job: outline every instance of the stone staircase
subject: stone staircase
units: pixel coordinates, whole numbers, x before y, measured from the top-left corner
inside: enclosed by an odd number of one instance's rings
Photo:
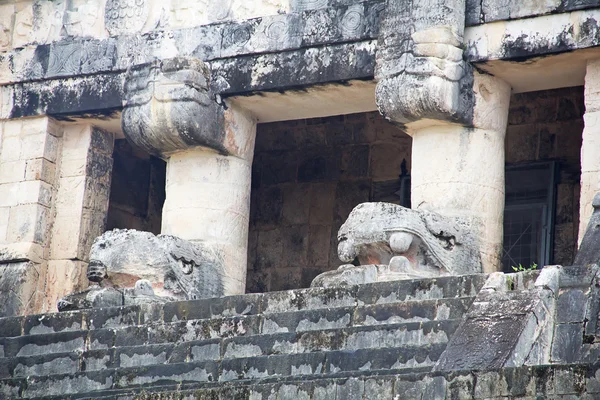
[[[215,388],[243,392],[251,385],[285,382],[301,383],[312,380],[429,372],[444,350],[448,341],[486,279],[485,274],[381,283],[339,288],[315,288],[153,305],[100,309],[0,319],[0,398],[129,398],[150,393],[177,393],[190,390]]]

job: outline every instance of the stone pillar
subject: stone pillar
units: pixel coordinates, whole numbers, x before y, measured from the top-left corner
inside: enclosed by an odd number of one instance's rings
[[[86,270],[89,259],[89,253],[93,240],[104,232],[108,210],[113,161],[112,156],[114,141],[113,134],[89,125],[69,125],[64,128],[62,139],[62,152],[58,169],[57,189],[55,195],[55,221],[52,227],[44,309],[48,311],[55,311],[58,299],[69,293],[87,288]]]
[[[61,126],[48,117],[39,117],[0,122],[0,227],[0,295],[4,300],[0,305],[0,316],[26,314],[56,311],[56,300],[66,293],[82,289],[91,241],[103,232],[108,204],[112,166],[113,135],[87,125]]]
[[[223,274],[224,291],[226,295],[243,293],[245,289],[250,194],[251,168],[256,130],[256,123],[252,116],[235,107],[219,104],[209,90],[210,72],[200,60],[189,58],[175,58],[134,66],[126,79],[125,90],[126,99],[122,122],[124,133],[132,142],[153,154],[159,155],[167,160],[166,200],[163,209],[162,233],[174,235],[193,242],[200,242],[216,251],[222,261],[220,268]]]
[[[499,270],[502,244],[504,200],[504,143],[511,89],[505,82],[491,76],[479,74],[462,58],[465,0],[447,0],[434,7],[428,2],[413,0],[390,0],[381,25],[376,76],[378,80],[376,99],[380,112],[387,118],[402,126],[413,138],[411,179],[413,208],[423,208],[448,216],[467,216],[472,220],[473,228],[479,230],[480,242],[479,246],[483,271],[491,272]]]
[[[0,316],[27,314],[41,311],[44,295],[47,264],[49,250],[48,245],[53,218],[52,212],[53,200],[57,182],[56,165],[60,153],[61,129],[54,121],[46,117],[0,121],[0,295],[2,299],[0,303]]]
[[[580,245],[586,231],[588,223],[593,211],[592,202],[595,195],[600,189],[600,78],[600,60],[590,60],[587,65],[585,80],[585,101],[584,128],[582,140],[581,155],[581,175],[579,232],[578,239]]]
[[[450,125],[433,125],[426,127],[406,130],[412,137],[411,202],[415,208],[422,208],[435,211],[443,215],[475,217],[474,224],[481,224],[480,249],[484,272],[493,272],[501,269],[500,262],[503,237],[503,219],[505,192],[505,151],[504,146],[510,96],[510,87],[504,82],[493,77],[475,73],[474,91],[476,95],[475,115],[472,126]]]
[[[225,113],[225,130],[233,137],[248,138],[239,156],[222,155],[204,148],[196,148],[171,154],[167,162],[166,199],[163,208],[162,233],[175,235],[193,242],[198,241],[212,244],[222,250],[224,258],[224,294],[239,294],[245,291],[251,185],[251,171],[256,125],[251,117],[240,110],[230,107]]]

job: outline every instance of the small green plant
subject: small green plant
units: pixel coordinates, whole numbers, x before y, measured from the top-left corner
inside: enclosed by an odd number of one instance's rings
[[[515,266],[510,267],[516,272],[520,272],[536,270],[538,266],[536,263],[534,263],[528,267],[526,267],[521,264],[515,267]]]

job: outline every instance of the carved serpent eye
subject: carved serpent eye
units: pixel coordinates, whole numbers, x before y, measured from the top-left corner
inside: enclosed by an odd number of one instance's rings
[[[187,262],[183,259],[178,259],[177,261],[182,272],[187,275],[191,274],[193,270],[193,262]]]

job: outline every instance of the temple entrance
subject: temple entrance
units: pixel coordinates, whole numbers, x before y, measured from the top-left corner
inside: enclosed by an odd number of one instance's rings
[[[342,264],[337,255],[337,232],[355,206],[367,201],[384,201],[404,205],[410,200],[409,179],[412,139],[397,127],[389,123],[377,112],[262,124],[258,124],[255,155],[253,166],[247,287],[248,292],[263,292],[308,287],[315,276],[325,271],[335,269]]]

